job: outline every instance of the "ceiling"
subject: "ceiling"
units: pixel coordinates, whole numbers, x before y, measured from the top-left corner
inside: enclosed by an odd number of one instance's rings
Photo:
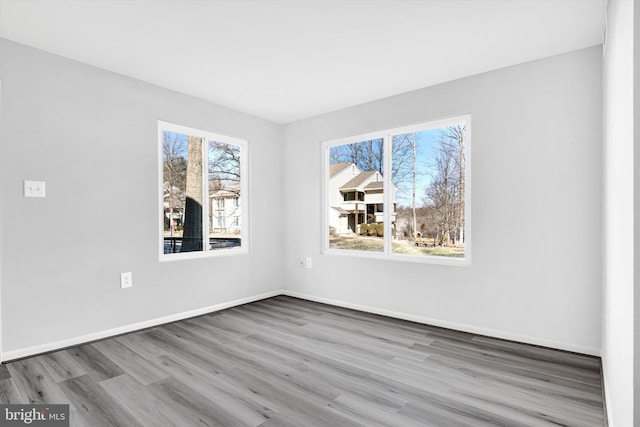
[[[0,0],[0,36],[105,69],[197,97],[281,124],[463,77],[603,43],[606,0],[485,0],[295,1],[83,0]]]

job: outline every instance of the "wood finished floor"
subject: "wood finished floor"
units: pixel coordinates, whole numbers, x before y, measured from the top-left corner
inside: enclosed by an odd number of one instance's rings
[[[70,403],[71,426],[352,426],[557,426],[604,426],[599,359],[432,327],[282,296],[207,315],[3,365],[0,369],[0,403]]]

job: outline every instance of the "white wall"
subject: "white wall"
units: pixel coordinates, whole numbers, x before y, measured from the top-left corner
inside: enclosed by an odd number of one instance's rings
[[[282,127],[228,109],[5,40],[0,41],[3,121],[0,146],[0,199],[2,203],[1,276],[3,352],[10,357],[47,349],[50,345],[112,329],[271,292],[282,288],[282,221],[276,207],[282,205]],[[157,123],[158,119],[249,140],[250,147],[250,199],[254,209],[250,255],[166,262],[158,262],[158,206]],[[46,180],[47,197],[43,199],[22,198],[23,179]],[[119,289],[119,272],[132,271],[134,288],[126,290]]]
[[[620,251],[617,242],[602,238],[601,49],[596,47],[459,80],[293,123],[282,127],[216,105],[4,40],[0,41],[0,64],[2,127],[0,135],[0,245],[3,353],[24,356],[53,344],[193,310],[276,292],[284,285],[291,293],[465,330],[593,354],[600,352],[602,245]],[[321,241],[321,145],[322,141],[468,113],[472,114],[472,228],[474,244],[471,267],[431,265],[320,255]],[[252,230],[251,255],[160,263],[157,259],[157,119],[250,140]],[[605,350],[610,356],[609,365],[630,363],[627,351],[629,305],[616,290],[605,295],[615,317],[604,321]],[[624,417],[629,383],[620,368],[607,377],[614,414]],[[46,199],[22,198],[23,179],[45,180],[48,186]],[[620,155],[629,166],[627,141],[620,147],[607,144],[607,164]],[[134,288],[119,290],[119,272],[133,271]],[[314,256],[314,269],[298,269],[296,258]],[[607,187],[619,181],[617,167],[608,167]],[[617,79],[605,79],[613,88],[609,96],[624,96]],[[618,67],[614,52],[606,67]],[[619,223],[608,216],[606,224],[613,228]],[[613,125],[606,132],[627,132]],[[606,274],[627,274],[614,268]],[[617,199],[608,204],[615,212]]]
[[[633,425],[634,379],[634,285],[637,280],[634,274],[634,256],[638,255],[636,249],[638,245],[637,229],[634,229],[634,205],[638,200],[639,186],[633,183],[639,179],[636,171],[634,175],[634,142],[634,55],[633,36],[638,21],[634,22],[634,2],[623,0],[609,0],[607,15],[607,31],[604,60],[604,138],[605,168],[604,182],[605,204],[604,229],[605,241],[603,311],[603,338],[602,359],[609,420],[612,427]]]
[[[599,355],[601,334],[602,228],[602,179],[601,46],[504,69],[424,89],[285,125],[285,195],[296,195],[285,199],[285,263],[286,289],[298,295],[497,336]],[[467,267],[394,262],[321,254],[321,196],[316,190],[321,187],[321,141],[470,113],[472,117],[472,222],[473,244],[472,265]],[[295,258],[314,256],[312,270],[296,268]]]

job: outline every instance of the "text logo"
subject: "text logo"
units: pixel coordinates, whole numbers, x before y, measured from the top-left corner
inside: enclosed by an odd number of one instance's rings
[[[37,405],[8,404],[0,405],[0,426],[6,427],[21,426],[48,427],[69,427],[69,405],[65,404],[45,405],[41,404]]]

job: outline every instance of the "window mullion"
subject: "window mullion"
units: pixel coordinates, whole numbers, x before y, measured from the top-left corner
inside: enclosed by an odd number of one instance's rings
[[[384,230],[383,234],[384,250],[384,254],[390,254],[393,237],[391,231],[391,214],[392,204],[391,191],[392,187],[391,178],[391,170],[392,161],[391,157],[392,153],[392,141],[389,135],[387,133],[383,138],[384,165],[383,184],[383,201],[384,211],[383,218]]]

